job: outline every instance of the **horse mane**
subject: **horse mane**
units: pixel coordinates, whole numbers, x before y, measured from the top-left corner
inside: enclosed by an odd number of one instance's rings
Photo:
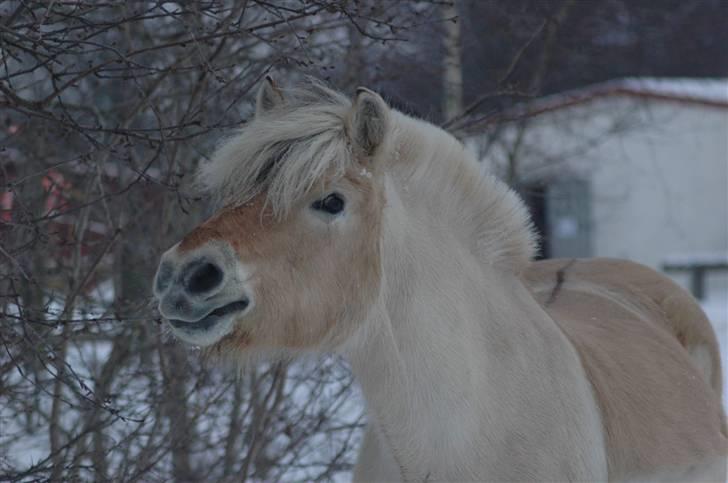
[[[293,205],[322,180],[329,179],[333,180],[343,175],[354,159],[345,131],[345,121],[352,104],[348,98],[313,79],[309,79],[304,85],[283,90],[285,102],[259,114],[219,146],[210,161],[201,165],[197,174],[198,187],[211,195],[218,206],[244,203],[260,193],[266,193],[266,200],[278,218],[289,212]]]
[[[340,178],[355,161],[346,132],[346,120],[352,106],[351,99],[310,78],[306,83],[298,87],[283,89],[284,102],[258,115],[219,147],[210,160],[199,168],[198,179],[203,189],[212,195],[218,205],[243,204],[258,194],[266,193],[266,201],[272,208],[275,216],[282,217],[319,182]],[[483,263],[500,265],[518,273],[524,269],[532,258],[536,244],[528,213],[523,203],[507,185],[494,177],[483,173],[480,165],[453,136],[435,126],[392,110],[390,132],[392,152],[392,171],[406,172],[407,184],[414,190],[427,191],[419,197],[434,203],[433,210],[442,211],[447,224],[455,224],[472,250]]]
[[[484,171],[484,165],[476,160],[454,136],[431,124],[398,113],[394,116],[397,124],[398,137],[395,169],[402,173],[403,183],[409,192],[420,191],[415,197],[422,203],[428,203],[427,211],[438,214],[451,232],[460,233],[460,238],[482,264],[493,265],[520,274],[532,261],[537,245],[537,239],[529,213],[521,198],[505,183],[493,175]]]

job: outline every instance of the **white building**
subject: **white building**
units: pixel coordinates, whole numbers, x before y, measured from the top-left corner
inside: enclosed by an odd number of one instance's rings
[[[517,186],[532,207],[536,223],[545,238],[544,255],[549,257],[600,256],[631,259],[659,269],[670,263],[682,262],[698,266],[710,261],[728,263],[728,80],[674,79],[645,79],[613,81],[538,100],[508,113],[506,120],[469,130],[466,142],[490,167]],[[706,272],[708,289],[726,294],[726,272],[718,270]],[[675,272],[676,279],[687,285],[688,275]]]

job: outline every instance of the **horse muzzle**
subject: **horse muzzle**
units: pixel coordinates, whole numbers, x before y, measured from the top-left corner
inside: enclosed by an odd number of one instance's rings
[[[187,342],[198,345],[210,345],[231,331],[235,320],[245,314],[251,308],[252,302],[246,282],[248,278],[231,249],[226,243],[215,243],[191,251],[183,252],[178,249],[179,245],[174,246],[162,256],[154,282],[154,294],[159,302],[159,311],[169,323],[176,336]]]

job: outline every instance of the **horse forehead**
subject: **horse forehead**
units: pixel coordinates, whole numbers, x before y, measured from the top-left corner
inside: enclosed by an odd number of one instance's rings
[[[268,201],[266,192],[262,192],[243,204],[225,207],[193,230],[181,240],[178,249],[182,253],[190,251],[200,247],[211,241],[219,240],[226,241],[238,250],[248,249],[264,238],[268,237],[274,231],[282,234],[280,228],[288,222],[276,220],[272,207]],[[373,188],[372,175],[366,167],[357,167],[347,170],[338,180],[346,182],[365,197],[371,196]],[[325,181],[321,180],[320,188],[329,184],[332,180]]]
[[[200,247],[211,241],[219,240],[226,241],[237,248],[240,244],[249,244],[261,234],[271,229],[274,223],[271,209],[266,204],[264,195],[259,195],[242,205],[225,207],[193,230],[181,240],[178,248],[179,252],[187,252]]]

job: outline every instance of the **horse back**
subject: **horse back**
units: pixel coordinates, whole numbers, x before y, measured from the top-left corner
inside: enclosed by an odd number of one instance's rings
[[[710,323],[694,299],[668,278],[644,266],[631,262],[607,259],[571,259],[534,262],[524,274],[524,280],[534,296],[577,349],[601,411],[607,449],[610,480],[657,474],[670,468],[689,468],[725,458],[728,443],[721,399],[721,373],[718,343]]]

